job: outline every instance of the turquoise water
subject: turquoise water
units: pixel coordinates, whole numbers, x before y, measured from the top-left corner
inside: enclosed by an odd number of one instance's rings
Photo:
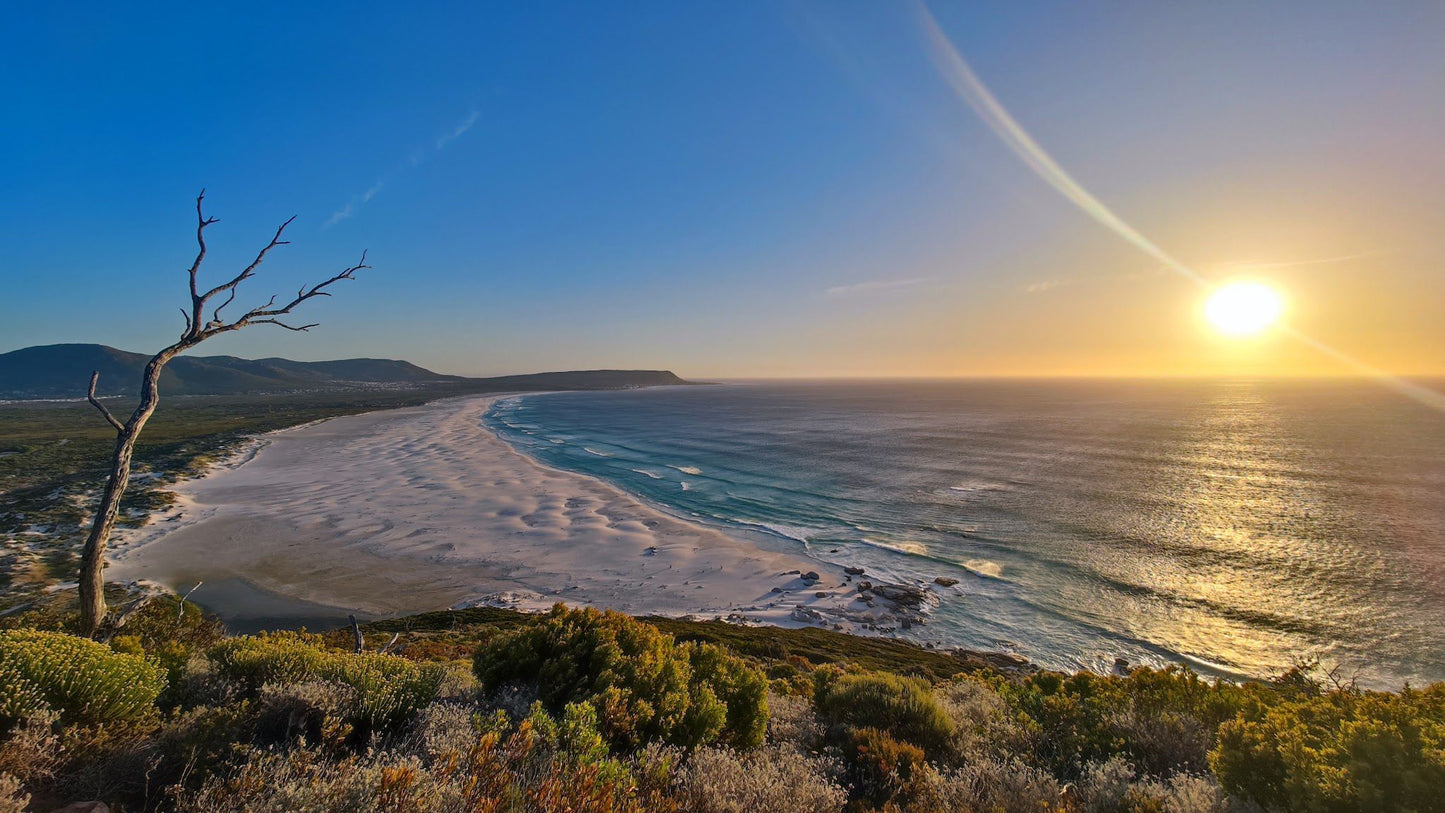
[[[900,581],[958,578],[916,638],[955,646],[1008,649],[1055,668],[1108,668],[1118,656],[1136,663],[1186,662],[1205,672],[1234,676],[1269,676],[1303,657],[1318,657],[1371,685],[1396,686],[1445,678],[1445,417],[1367,383],[1255,381],[1157,382],[930,382],[751,383],[595,393],[562,393],[506,398],[487,414],[488,425],[523,451],[550,465],[597,476],[674,513]]]

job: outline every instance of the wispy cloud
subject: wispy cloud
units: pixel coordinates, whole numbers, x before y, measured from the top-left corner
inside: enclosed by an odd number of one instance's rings
[[[1386,252],[1379,250],[1374,250],[1343,255],[1331,256],[1289,261],[1248,261],[1226,264],[1224,268],[1235,269],[1249,269],[1268,270],[1343,263],[1380,255]]]
[[[333,213],[326,223],[328,227],[347,218],[351,217],[358,208],[368,202],[378,194],[385,185],[385,179],[376,182],[362,194],[354,196],[343,208]]]
[[[480,116],[479,111],[473,110],[464,121],[455,128],[439,137],[436,141],[435,149],[438,151],[442,150],[445,146],[467,132],[478,120]]]
[[[836,297],[894,290],[915,286],[930,281],[932,278],[913,278],[900,280],[875,280],[827,288],[825,293],[829,296]]]
[[[1059,287],[1066,284],[1059,280],[1045,280],[1028,284],[1024,288],[1024,292],[1030,294],[1043,293]]]
[[[472,128],[480,118],[480,111],[473,110],[459,125],[444,133],[436,139],[434,148],[429,150],[424,148],[413,151],[405,160],[406,167],[415,168],[425,161],[429,156],[440,151]],[[399,170],[395,170],[381,177],[364,192],[354,196],[340,209],[334,212],[324,225],[327,228],[351,217],[363,206],[376,196]]]

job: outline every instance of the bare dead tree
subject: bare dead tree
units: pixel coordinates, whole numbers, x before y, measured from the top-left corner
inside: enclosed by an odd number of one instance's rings
[[[359,262],[312,286],[302,286],[290,301],[278,306],[276,297],[230,321],[221,314],[235,300],[240,284],[251,278],[272,249],[289,243],[281,238],[286,228],[295,220],[294,216],[280,225],[270,241],[242,271],[228,281],[203,292],[198,285],[198,274],[207,252],[204,230],[218,220],[204,215],[202,207],[205,190],[196,199],[198,253],[188,271],[190,308],[181,308],[186,324],[179,339],[153,356],[143,371],[140,402],[126,422],[119,421],[96,396],[99,371],[92,372],[87,399],[118,432],[111,470],[83,551],[79,584],[82,626],[88,635],[95,635],[106,615],[103,573],[105,547],[114,527],[121,499],[128,485],[135,442],[159,404],[159,380],[164,367],[174,357],[212,337],[254,325],[272,325],[303,333],[318,324],[291,325],[281,319],[310,299],[330,295],[327,289],[337,282],[353,279],[356,272],[368,268],[364,251]],[[219,297],[224,297],[206,319],[206,312]]]

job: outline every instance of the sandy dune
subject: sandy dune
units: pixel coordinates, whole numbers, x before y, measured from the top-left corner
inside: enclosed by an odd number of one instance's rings
[[[391,615],[441,609],[471,603],[509,603],[533,609],[559,601],[617,609],[631,613],[726,615],[738,612],[755,621],[796,624],[799,604],[833,615],[844,608],[864,609],[840,568],[799,554],[773,551],[658,511],[597,479],[545,467],[520,454],[483,427],[480,420],[494,396],[445,400],[420,407],[338,418],[265,436],[250,460],[178,485],[179,508],[117,541],[108,572],[109,580],[153,580],[181,590],[198,581],[225,583],[239,579],[269,592],[369,615]],[[795,573],[816,570],[823,580],[806,586]]]

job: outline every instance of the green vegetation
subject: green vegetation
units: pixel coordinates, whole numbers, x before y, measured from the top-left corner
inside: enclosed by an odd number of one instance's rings
[[[0,723],[11,725],[42,712],[55,712],[66,723],[96,724],[134,720],[153,712],[155,701],[165,686],[165,674],[159,666],[137,655],[120,654],[99,643],[58,632],[22,629],[0,632]]]
[[[1273,808],[1304,811],[1406,810],[1421,811],[1445,808],[1445,684],[1435,684],[1422,691],[1407,688],[1399,693],[1348,691],[1314,692],[1282,702],[1272,695],[1256,696],[1240,715],[1220,726],[1218,747],[1210,756],[1214,771],[1227,791]]]
[[[444,671],[439,664],[417,662],[381,653],[355,653],[324,649],[320,637],[302,633],[276,632],[228,639],[211,648],[207,653],[217,672],[252,695],[267,686],[287,686],[313,681],[328,682],[351,689],[351,699],[347,706],[347,721],[364,732],[401,724],[419,709],[434,699]]]
[[[227,638],[191,607],[164,598],[141,606],[109,646],[55,632],[69,623],[61,601],[0,620],[4,729],[0,736],[0,801],[31,799],[31,809],[46,810],[77,799],[100,798],[127,811],[355,810],[360,811],[776,811],[780,813],[1018,811],[1159,813],[1445,811],[1445,684],[1388,694],[1330,683],[1301,667],[1272,682],[1237,685],[1206,680],[1185,669],[1136,669],[1126,675],[1065,674],[981,666],[975,659],[915,647],[793,630],[732,627],[727,636],[756,636],[748,655],[716,642],[714,625],[562,608],[540,615],[481,609],[377,622],[364,631],[396,630],[391,654],[349,652],[350,635],[282,632]],[[870,663],[886,654],[893,668],[885,672],[845,656],[850,640]]]
[[[603,731],[614,745],[627,749],[659,741],[689,747],[721,740],[739,747],[753,747],[761,741],[766,719],[765,684],[759,671],[711,644],[676,644],[672,637],[624,615],[590,609],[570,610],[558,605],[539,622],[505,634],[477,651],[473,666],[485,692],[493,693],[512,681],[536,682],[542,702],[555,712],[574,702],[586,702],[595,709]]]
[[[931,687],[920,679],[874,672],[836,676],[832,672],[819,670],[815,702],[821,716],[832,725],[866,729],[889,735],[924,748],[941,749],[947,744],[953,732],[953,723],[933,695]]]

